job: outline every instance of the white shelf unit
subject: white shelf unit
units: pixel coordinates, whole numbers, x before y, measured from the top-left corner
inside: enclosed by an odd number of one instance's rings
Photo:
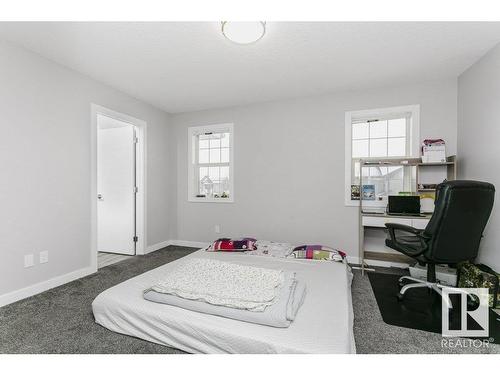
[[[365,208],[363,196],[363,168],[377,166],[401,166],[405,168],[414,168],[413,172],[402,174],[410,177],[404,186],[410,186],[406,192],[418,195],[427,194],[434,194],[435,188],[425,188],[421,186],[436,185],[446,180],[456,180],[456,156],[450,156],[445,163],[422,163],[420,158],[374,159],[365,159],[360,161],[360,172],[359,191],[360,195],[359,214],[359,257],[363,273],[368,260],[380,261],[393,263],[410,264],[412,259],[384,245],[387,234],[385,223],[400,223],[421,229],[425,228],[432,214],[428,214],[423,217],[386,215],[385,207],[374,208],[372,203],[370,212],[365,212]],[[378,213],[372,212],[378,210]]]

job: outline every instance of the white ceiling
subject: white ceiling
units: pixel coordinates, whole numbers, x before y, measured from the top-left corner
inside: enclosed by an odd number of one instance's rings
[[[235,45],[221,35],[219,22],[106,23],[0,23],[0,37],[21,45],[50,59],[172,113],[238,105],[264,101],[357,89],[372,88],[456,77],[500,41],[500,23],[363,23],[267,22],[267,35],[254,45]]]

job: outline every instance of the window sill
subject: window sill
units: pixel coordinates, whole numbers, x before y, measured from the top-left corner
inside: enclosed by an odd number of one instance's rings
[[[234,203],[234,202],[233,198],[202,198],[190,197],[192,198],[188,198],[188,202],[197,203]]]

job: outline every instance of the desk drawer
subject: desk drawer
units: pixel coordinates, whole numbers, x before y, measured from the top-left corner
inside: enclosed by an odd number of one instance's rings
[[[394,223],[412,226],[412,219],[398,218],[382,217],[378,217],[366,216],[362,218],[362,220],[363,226],[376,227],[385,227],[386,222],[387,223]]]

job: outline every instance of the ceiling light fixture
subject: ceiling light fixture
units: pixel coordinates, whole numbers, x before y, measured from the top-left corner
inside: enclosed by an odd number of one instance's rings
[[[235,43],[240,44],[250,44],[255,42],[261,39],[264,35],[266,31],[266,22],[261,21],[255,22],[235,22],[223,21],[221,27],[223,35],[229,40]]]

